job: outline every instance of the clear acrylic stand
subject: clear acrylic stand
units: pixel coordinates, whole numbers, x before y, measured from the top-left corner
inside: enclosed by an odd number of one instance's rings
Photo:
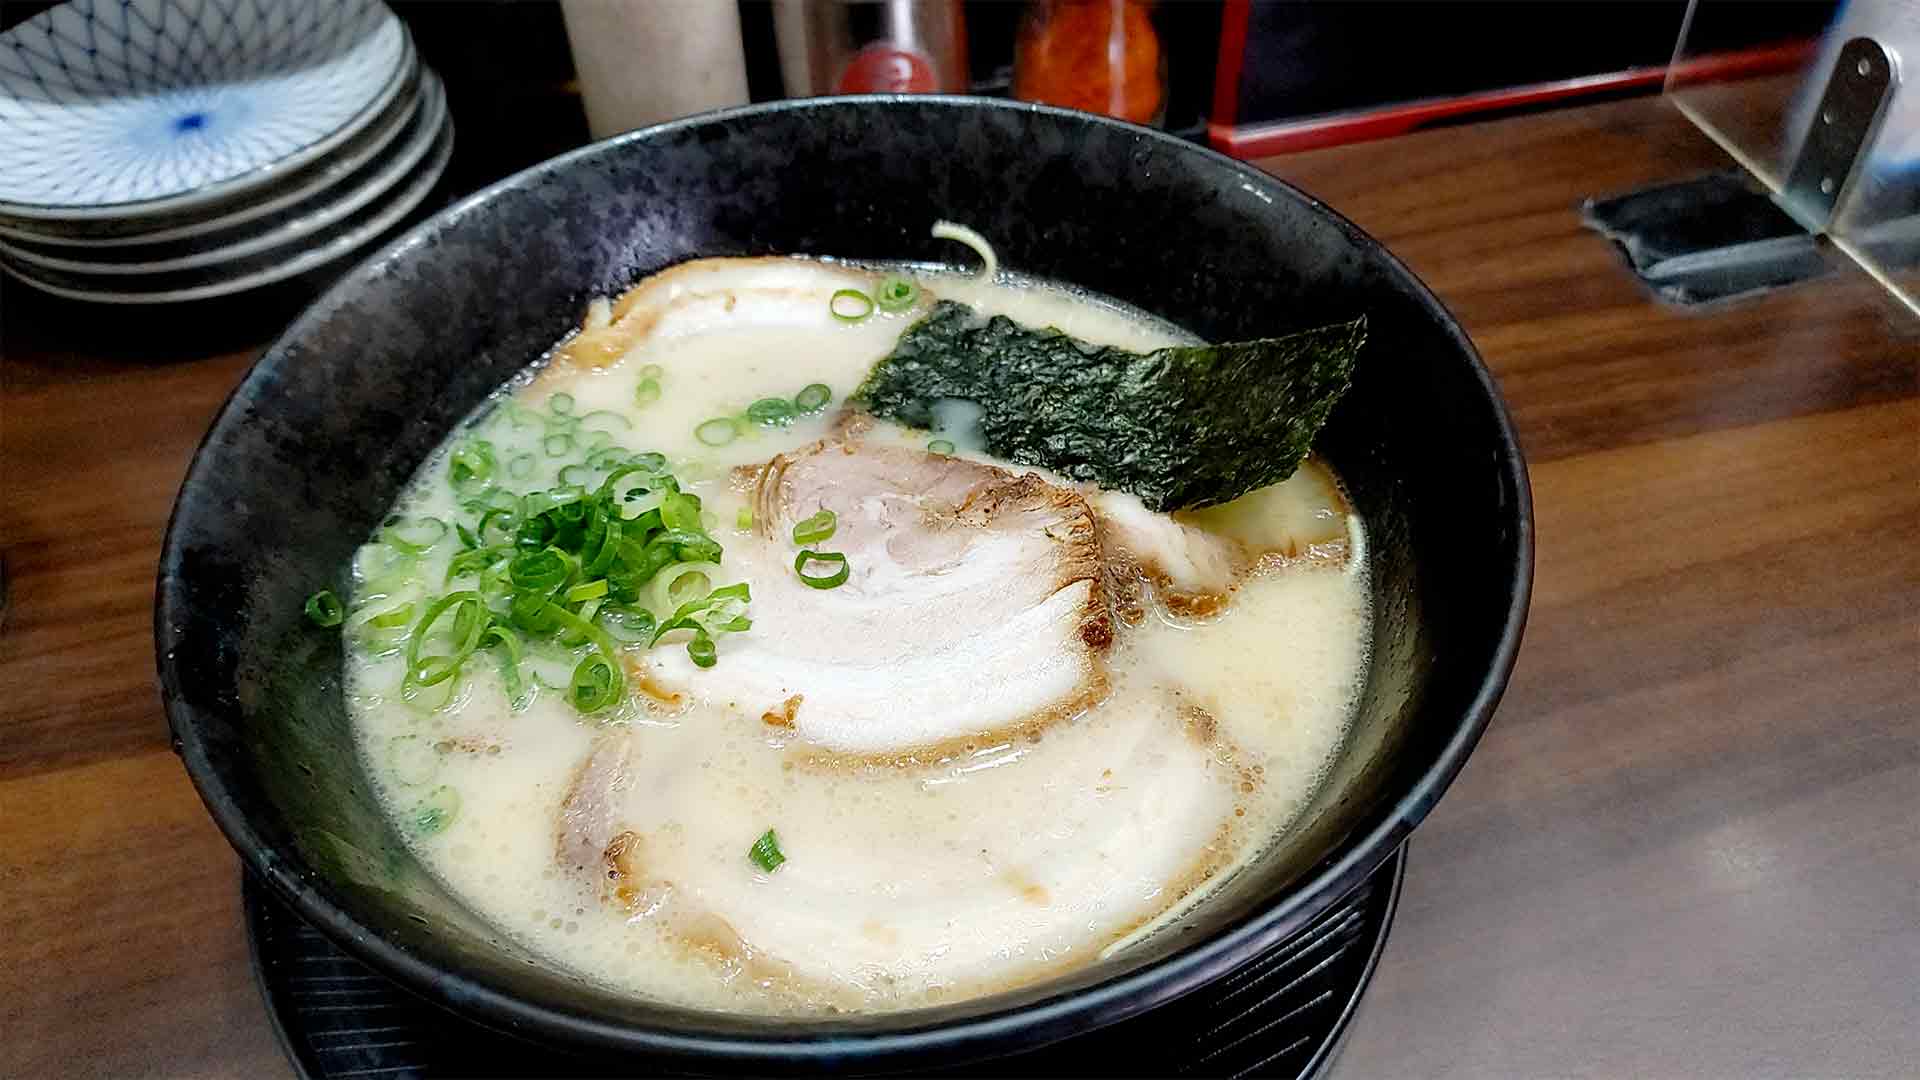
[[[1664,89],[1668,99],[1770,191],[1782,207],[1810,232],[1825,237],[1920,316],[1920,85],[1920,0],[1844,0],[1834,3],[1825,31],[1811,44],[1783,43],[1772,65],[1738,64],[1712,46],[1752,10],[1743,0],[1692,0]]]

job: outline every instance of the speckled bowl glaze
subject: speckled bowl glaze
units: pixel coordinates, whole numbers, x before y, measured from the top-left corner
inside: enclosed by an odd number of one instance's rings
[[[293,324],[244,379],[213,425],[183,485],[161,558],[156,624],[161,685],[177,748],[212,814],[252,872],[343,948],[424,997],[492,1027],[579,1051],[703,1070],[876,1070],[961,1061],[1024,1049],[1133,1015],[1217,978],[1290,936],[1357,884],[1401,843],[1457,773],[1495,708],[1518,648],[1533,571],[1530,502],[1524,464],[1494,384],[1462,331],[1430,292],[1376,242],[1310,196],[1251,168],[1157,132],[1069,112],[979,99],[863,97],[775,103],[674,122],[588,147],[521,173],[450,208],[357,267]],[[993,240],[1007,265],[1110,294],[1218,340],[1276,334],[1365,313],[1372,329],[1353,386],[1319,441],[1370,527],[1377,622],[1370,678],[1352,732],[1324,787],[1291,835],[1173,929],[1102,963],[1015,992],[909,1013],[799,1021],[693,1011],[618,997],[543,964],[470,913],[417,865],[378,807],[355,754],[340,690],[340,635],[316,632],[301,616],[311,590],[343,581],[348,560],[417,466],[476,403],[575,324],[587,299],[693,256],[816,253],[858,258],[939,260],[953,251],[927,234],[938,217],[970,223]]]

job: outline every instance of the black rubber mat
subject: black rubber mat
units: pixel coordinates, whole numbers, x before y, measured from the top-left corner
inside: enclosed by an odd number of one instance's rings
[[[1727,300],[1789,285],[1829,273],[1837,263],[1822,241],[1809,234],[1743,173],[1733,170],[1655,186],[1613,198],[1587,200],[1581,208],[1583,224],[1611,240],[1637,276],[1665,302],[1685,306]]]
[[[1017,1056],[952,1070],[951,1076],[1230,1076],[1293,1077],[1318,1075],[1331,1060],[1386,939],[1404,869],[1404,848],[1342,903],[1300,933],[1219,982],[1140,1017]],[[664,1075],[640,1059],[609,1065],[583,1061],[472,1025],[408,994],[341,952],[249,877],[244,877],[243,898],[256,974],[278,1034],[300,1075],[315,1078],[579,1077]]]

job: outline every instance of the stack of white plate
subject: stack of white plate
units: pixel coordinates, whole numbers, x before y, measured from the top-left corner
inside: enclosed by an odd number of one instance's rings
[[[71,0],[0,34],[0,268],[24,282],[59,296],[118,303],[166,303],[236,294],[338,262],[389,232],[428,197],[452,153],[453,131],[441,82],[418,59],[404,24],[378,0]]]

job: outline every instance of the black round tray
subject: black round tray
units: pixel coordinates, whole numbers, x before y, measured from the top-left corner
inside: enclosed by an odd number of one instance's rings
[[[1404,846],[1340,904],[1295,936],[1220,981],[1139,1017],[1027,1053],[954,1069],[954,1076],[1315,1076],[1330,1063],[1383,947],[1397,901],[1406,858]],[[584,1060],[479,1027],[414,997],[343,953],[244,873],[242,887],[250,949],[257,977],[278,1037],[302,1078],[583,1077],[666,1075],[639,1059],[610,1064]]]

